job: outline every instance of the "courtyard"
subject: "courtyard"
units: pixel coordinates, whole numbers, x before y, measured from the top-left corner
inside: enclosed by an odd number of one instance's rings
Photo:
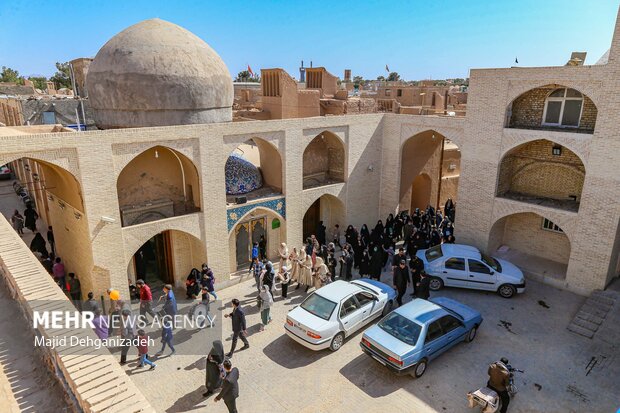
[[[273,320],[263,332],[259,332],[260,318],[256,305],[256,290],[251,280],[219,291],[218,295],[229,308],[231,298],[238,298],[247,315],[250,349],[234,353],[232,362],[240,371],[240,396],[237,404],[240,411],[300,412],[401,411],[430,412],[467,412],[466,397],[467,392],[486,384],[488,364],[502,357],[507,357],[515,367],[526,371],[515,378],[519,392],[510,405],[510,412],[609,412],[617,410],[620,385],[615,379],[620,371],[617,347],[597,338],[590,340],[569,332],[566,327],[585,298],[529,280],[525,294],[506,300],[495,294],[457,289],[444,289],[431,295],[450,297],[469,305],[483,313],[484,321],[473,343],[461,343],[432,362],[423,378],[398,377],[364,354],[359,347],[362,330],[349,339],[338,352],[308,350],[285,336],[283,326],[287,312],[302,301],[305,296],[303,289],[293,290],[284,301],[276,291],[276,301],[272,311]],[[163,412],[210,411],[225,412],[225,405],[203,398],[205,375],[205,357],[212,346],[184,332],[177,332],[177,355],[160,357],[155,371],[135,368],[135,360],[129,363],[125,370],[156,409]],[[231,325],[227,318],[223,323],[224,347],[227,352],[230,346]],[[188,304],[180,290],[177,294],[182,307],[187,308]],[[183,354],[197,354],[201,348],[204,356],[191,356]],[[381,280],[386,281],[389,277],[385,272]]]

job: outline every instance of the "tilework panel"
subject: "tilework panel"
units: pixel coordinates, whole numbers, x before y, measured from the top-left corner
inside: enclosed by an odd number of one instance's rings
[[[227,210],[227,219],[228,231],[230,231],[240,219],[248,212],[255,208],[261,207],[272,210],[281,216],[286,220],[286,207],[285,198],[283,197],[256,203],[248,204]]]

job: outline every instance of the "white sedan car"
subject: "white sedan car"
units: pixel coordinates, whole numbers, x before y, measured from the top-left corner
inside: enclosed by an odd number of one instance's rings
[[[507,261],[489,256],[479,251],[476,247],[458,244],[442,244],[425,250],[419,250],[416,255],[424,262],[425,270],[430,277],[430,289],[436,291],[445,286],[467,288],[498,292],[503,298],[510,298],[516,293],[521,293],[525,291],[525,277],[519,268]]]
[[[352,334],[374,319],[391,311],[396,295],[395,289],[378,281],[363,278],[349,282],[339,280],[331,283],[317,290],[310,295],[298,306],[289,312],[284,326],[287,335],[297,342],[313,350],[320,350],[328,348],[335,352],[343,345],[344,339]]]

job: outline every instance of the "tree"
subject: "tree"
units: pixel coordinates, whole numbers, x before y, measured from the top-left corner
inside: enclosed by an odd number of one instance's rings
[[[29,79],[28,80],[32,81],[36,89],[45,90],[47,87],[47,78],[43,76],[31,76],[27,78]]]
[[[384,81],[386,80],[384,76],[378,76],[376,80],[380,81]]]
[[[64,88],[72,89],[69,63],[67,62],[62,63],[58,62],[56,64],[57,71],[49,80],[53,82],[57,88],[57,89]]]
[[[0,74],[0,82],[7,82],[19,84],[23,85],[24,81],[23,77],[20,76],[18,71],[7,67],[6,66],[2,66],[2,71]]]
[[[361,84],[362,82],[363,84],[363,80],[362,76],[354,76],[353,79],[353,83],[357,85]]]
[[[235,81],[240,82],[260,82],[260,78],[258,77],[253,77],[248,70],[244,70],[244,71],[239,72],[235,80]]]
[[[400,80],[400,75],[396,72],[390,72],[388,76],[387,81],[396,81]]]

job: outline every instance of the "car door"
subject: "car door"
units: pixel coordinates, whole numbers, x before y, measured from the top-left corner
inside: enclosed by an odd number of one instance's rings
[[[496,277],[494,271],[481,261],[474,259],[468,259],[468,277],[466,283],[468,288],[487,290],[496,290]]]
[[[353,294],[342,301],[339,313],[339,317],[341,324],[346,336],[348,336],[354,332],[358,327],[362,319],[362,312],[359,304],[357,300]]]
[[[443,266],[442,273],[444,280],[444,284],[448,286],[466,287],[466,283],[468,278],[468,273],[466,269],[465,259],[460,257],[451,257],[444,261]]]
[[[369,292],[364,291],[354,294],[360,306],[360,310],[362,313],[362,317],[361,322],[359,327],[365,324],[372,319],[375,314],[381,309],[378,302],[373,295]]]
[[[446,315],[439,319],[439,323],[445,336],[445,341],[446,345],[443,351],[447,350],[464,339],[464,337],[467,331],[463,323],[455,317],[451,315]]]
[[[427,330],[424,345],[424,354],[429,360],[434,358],[441,354],[444,350],[446,343],[446,338],[443,332],[439,319],[434,321],[429,324]]]

